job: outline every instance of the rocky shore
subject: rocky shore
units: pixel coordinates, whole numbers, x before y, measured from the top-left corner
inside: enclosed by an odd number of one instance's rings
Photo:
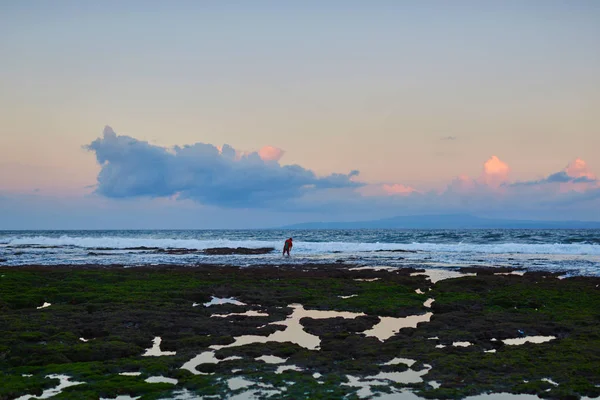
[[[191,398],[212,395],[216,398],[239,395],[269,398],[373,398],[412,393],[424,398],[462,398],[483,393],[523,393],[558,399],[600,396],[600,278],[582,277],[559,279],[556,274],[480,268],[453,271],[402,269],[372,269],[340,264],[292,266],[243,268],[203,265],[192,267],[163,266],[124,268],[118,266],[0,267],[0,399],[12,399],[25,395],[39,395],[62,384],[61,398],[85,399],[110,398],[126,395],[143,399]]]

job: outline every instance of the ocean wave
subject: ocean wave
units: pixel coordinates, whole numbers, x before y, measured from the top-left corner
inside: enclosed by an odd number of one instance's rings
[[[386,243],[342,242],[338,241],[322,242],[295,241],[294,246],[294,252],[304,254],[345,253],[355,253],[381,251],[396,251],[401,250],[438,253],[532,254],[600,255],[600,245],[579,242],[562,244],[558,243],[502,243],[480,244],[463,242],[457,243]],[[201,250],[217,247],[246,247],[250,248],[267,247],[281,248],[284,241],[268,240],[197,239],[150,238],[128,237],[81,237],[64,235],[59,237],[41,236],[29,236],[5,238],[6,245],[13,247],[54,247],[114,250],[123,250],[135,248],[157,248],[194,249]]]

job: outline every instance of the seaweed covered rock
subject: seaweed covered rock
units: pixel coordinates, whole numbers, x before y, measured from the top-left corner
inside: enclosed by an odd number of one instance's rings
[[[203,250],[203,254],[212,255],[232,255],[236,254],[245,255],[254,255],[267,254],[272,252],[275,250],[273,247],[255,248],[251,248],[239,247],[235,248],[223,247],[217,248],[210,248]]]

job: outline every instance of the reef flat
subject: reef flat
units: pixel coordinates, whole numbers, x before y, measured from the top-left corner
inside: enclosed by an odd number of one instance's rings
[[[358,268],[342,264],[289,266],[235,267],[208,265],[190,267],[162,266],[125,268],[117,266],[0,267],[0,400],[53,394],[55,399],[139,398],[144,399],[242,398],[347,399],[382,397],[409,393],[425,398],[462,398],[483,393],[525,393],[547,398],[599,397],[600,393],[600,278],[576,277],[561,279],[555,274],[540,272],[517,273],[506,269],[470,269],[463,271],[425,271],[412,268]]]

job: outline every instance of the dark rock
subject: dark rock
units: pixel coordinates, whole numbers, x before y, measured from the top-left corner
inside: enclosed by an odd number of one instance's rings
[[[165,249],[161,249],[155,251],[158,253],[165,254],[177,255],[181,255],[190,254],[200,253],[201,251],[196,249],[176,248],[169,248]]]
[[[240,247],[236,248],[223,247],[219,248],[209,248],[204,250],[203,253],[209,255],[230,255],[237,254],[248,255],[267,254],[272,252],[275,250],[273,247],[257,248],[248,248]]]
[[[464,273],[475,273],[479,275],[493,275],[497,273],[509,273],[517,270],[517,268],[507,267],[485,267],[474,265],[472,266],[459,268],[458,271]]]
[[[374,252],[392,252],[409,253],[417,253],[417,251],[415,250],[396,249],[395,249],[393,250],[377,250]]]

